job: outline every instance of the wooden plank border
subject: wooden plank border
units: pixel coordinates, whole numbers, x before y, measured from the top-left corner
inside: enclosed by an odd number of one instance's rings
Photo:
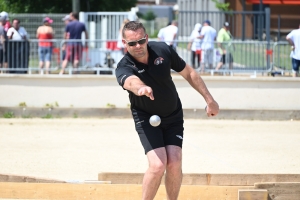
[[[23,176],[11,174],[0,174],[0,182],[20,182],[37,183],[64,183],[66,182],[62,180],[50,179],[41,178],[30,176]]]
[[[183,174],[183,178],[182,185],[206,185],[227,186],[252,186],[256,183],[267,182],[300,182],[300,174]],[[144,173],[116,173],[104,172],[98,174],[98,181],[111,181],[112,184],[142,184]],[[162,184],[164,184],[164,179],[162,179]]]
[[[142,185],[122,184],[109,185],[107,184],[82,184],[60,183],[6,183],[2,182],[0,185],[0,198],[17,199],[49,199],[64,200],[85,199],[94,200],[92,199],[119,200],[141,200]],[[254,187],[246,186],[210,186],[188,185],[182,185],[180,193],[179,200],[185,200],[187,199],[192,200],[197,199],[213,200],[218,199],[237,200],[238,196],[238,189],[254,189]],[[165,187],[161,185],[157,193],[155,200],[166,199]]]

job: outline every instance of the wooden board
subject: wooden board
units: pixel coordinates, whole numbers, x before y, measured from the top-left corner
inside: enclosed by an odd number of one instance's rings
[[[300,182],[300,174],[183,174],[183,178],[182,185],[204,185],[237,186],[252,186],[256,183],[265,182]],[[112,184],[142,184],[144,173],[104,173],[98,173],[98,180],[105,181],[111,181]],[[164,184],[164,179],[162,179],[162,184]]]
[[[245,190],[246,189],[242,189],[238,190],[238,200],[268,200],[268,191],[266,190],[259,189],[255,189],[249,190],[251,189]]]
[[[270,199],[275,200],[299,200],[300,198],[300,182],[284,182],[286,183],[280,182],[271,182],[267,183],[257,183],[255,184],[255,188],[260,189],[264,189],[268,190],[269,195]]]
[[[66,182],[62,180],[48,179],[35,177],[27,176],[22,176],[11,174],[0,174],[0,182],[20,182],[37,183],[64,183]]]
[[[59,183],[7,183],[2,182],[0,185],[0,198],[29,199],[48,199],[65,200],[86,199],[91,200],[95,199],[114,200],[124,200],[128,199],[133,200],[141,200],[142,186],[140,185],[135,185],[127,184],[121,185],[117,184],[113,185],[103,184],[105,185],[93,184],[81,184]],[[237,200],[238,196],[238,189],[254,189],[254,187],[246,186],[200,186],[192,185],[194,186],[182,185],[178,200],[194,200],[198,199],[213,200],[218,199]],[[158,200],[166,199],[165,186],[160,186],[155,199]]]

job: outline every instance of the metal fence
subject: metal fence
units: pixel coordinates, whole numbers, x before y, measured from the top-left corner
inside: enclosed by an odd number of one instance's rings
[[[245,73],[249,74],[256,73],[266,74],[275,70],[279,71],[282,73],[292,71],[290,55],[290,48],[287,42],[273,43],[272,42],[268,50],[269,43],[265,42],[249,41],[232,41],[227,47],[227,52],[231,53],[233,57],[233,67],[231,68],[228,62],[218,70],[215,69],[222,56],[219,51],[215,43],[213,64],[212,68],[206,65],[203,71],[212,75],[216,73],[230,74]],[[122,51],[116,47],[117,40],[95,40],[75,41],[70,42],[82,43],[84,48],[80,49],[73,49],[73,54],[80,50],[80,62],[77,68],[72,67],[72,62],[69,62],[65,72],[71,74],[75,73],[86,74],[113,74],[117,64],[123,56]],[[1,63],[0,71],[4,73],[26,73],[30,74],[45,73],[46,68],[40,69],[39,40],[31,40],[29,41],[15,42],[11,41],[7,42],[5,52],[2,51],[2,57],[4,57],[6,62]],[[54,74],[58,74],[61,69],[62,63],[66,55],[65,40],[51,40],[53,46],[51,52],[52,53],[50,73]],[[191,65],[192,61],[192,52],[187,50],[188,40],[178,40],[176,50],[180,57],[185,60],[187,64]],[[88,47],[85,48],[85,43]],[[72,56],[69,60],[72,61]]]
[[[211,22],[211,26],[218,30],[223,27],[224,22],[226,21],[230,23],[230,31],[236,39],[249,40],[256,39],[260,40],[264,40],[270,38],[270,10],[266,9],[265,11],[227,11],[229,12],[212,11],[180,10],[178,17],[179,31],[178,36],[188,36],[192,31],[196,23],[201,23],[205,20],[209,20]]]
[[[61,19],[69,13],[63,14],[33,14],[35,13],[27,14],[16,14],[10,13],[9,15],[9,19],[12,23],[12,20],[16,18],[20,20],[20,26],[24,27],[29,35],[29,38],[34,39],[36,38],[36,32],[39,26],[43,25],[43,20],[45,17],[49,17],[53,19],[53,23],[51,25],[55,33],[54,36],[55,39],[63,39],[65,29],[65,25],[63,20]]]

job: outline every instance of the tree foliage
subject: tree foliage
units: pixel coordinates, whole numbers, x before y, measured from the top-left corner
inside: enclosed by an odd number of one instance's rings
[[[229,4],[229,2],[225,3],[222,3],[217,0],[212,0],[215,4],[216,8],[220,10],[221,11],[229,11],[230,2]]]
[[[52,0],[48,1],[44,0],[0,0],[0,11],[5,11],[11,13],[68,13],[72,11],[72,0]],[[80,10],[87,12],[89,11],[93,12],[104,11],[110,12],[108,11],[128,11],[131,7],[135,7],[137,0],[80,0]]]
[[[147,21],[155,20],[156,16],[152,10],[148,10],[145,14],[143,14],[139,12],[137,14],[138,17],[143,19]]]

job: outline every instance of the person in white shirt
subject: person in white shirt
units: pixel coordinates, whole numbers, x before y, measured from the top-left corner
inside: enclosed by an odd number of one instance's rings
[[[163,32],[161,37],[163,38],[166,44],[172,47],[173,47],[174,51],[176,48],[176,38],[178,30],[178,22],[174,20],[175,21],[172,21],[171,25],[168,26],[163,29]]]
[[[8,39],[15,40],[27,40],[27,33],[25,29],[25,28],[20,26],[20,21],[18,19],[14,19],[12,25],[13,26],[9,28],[7,32]]]
[[[29,53],[30,53],[29,49],[30,47],[28,39],[28,35],[25,29],[26,28],[20,27],[20,23],[19,19],[13,19],[12,23],[12,27],[9,28],[7,33],[8,41],[9,39],[7,51],[8,59],[8,64],[10,69],[17,69],[13,71],[10,72],[13,73],[27,73],[27,70],[20,70],[20,68],[28,68],[29,60]]]
[[[192,32],[190,36],[188,46],[187,48],[190,52],[191,50],[191,57],[192,67],[195,69],[200,67],[201,55],[201,39],[199,39],[201,29],[202,25],[200,23],[196,23]],[[195,63],[196,57],[197,59],[197,66]]]
[[[292,31],[286,36],[287,41],[288,41],[291,46],[291,55],[290,55],[292,59],[293,77],[295,77],[299,76],[300,57],[300,25],[299,23],[299,28]]]
[[[170,22],[166,25],[168,26],[161,28],[159,31],[157,37],[158,37],[158,41],[164,41],[163,33],[165,29],[165,28],[170,25],[171,25],[171,22]]]
[[[210,26],[211,24],[209,20],[205,20],[203,23],[203,26],[201,30],[200,37],[198,38],[202,39],[202,43],[201,47],[202,51],[202,59],[201,64],[202,62],[201,71],[202,72],[204,72],[205,68],[205,65],[208,64],[210,69],[212,69],[213,65],[214,47],[214,42],[216,38],[216,30],[212,27]]]

